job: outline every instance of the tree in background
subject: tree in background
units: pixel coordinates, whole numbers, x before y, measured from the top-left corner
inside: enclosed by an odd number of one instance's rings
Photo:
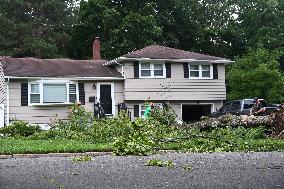
[[[228,90],[228,94],[227,99],[233,99],[252,98],[256,96],[260,98],[264,98],[269,102],[283,102],[283,93],[284,85],[283,87],[284,78],[280,70],[280,66],[278,62],[280,56],[283,55],[283,51],[275,50],[271,52],[262,48],[255,51],[251,51],[246,55],[240,58],[238,58],[234,64],[230,65],[229,70],[227,73],[228,84],[227,86]]]
[[[73,1],[69,0],[36,0],[38,1],[30,0],[2,0],[0,8],[0,23],[1,27],[0,32],[0,55],[6,55],[16,57],[24,57],[28,56],[33,57],[44,58],[65,57],[67,48],[66,48],[70,38],[69,34],[74,18],[74,10]]]

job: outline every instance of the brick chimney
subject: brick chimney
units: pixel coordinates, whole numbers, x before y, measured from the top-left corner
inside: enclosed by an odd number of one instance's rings
[[[101,59],[100,52],[100,42],[99,37],[95,37],[95,39],[93,43],[93,59],[96,60]]]

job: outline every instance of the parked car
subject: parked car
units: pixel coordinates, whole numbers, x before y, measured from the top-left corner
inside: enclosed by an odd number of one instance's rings
[[[228,114],[237,115],[250,115],[251,113],[251,108],[253,107],[254,103],[254,99],[243,99],[241,100],[236,100],[227,102],[218,110],[217,111],[210,114],[209,117],[219,117],[222,115]],[[268,105],[264,99],[259,99],[260,101],[263,105],[265,109],[265,115],[267,115],[271,114],[272,111],[279,107],[277,104],[272,105]]]

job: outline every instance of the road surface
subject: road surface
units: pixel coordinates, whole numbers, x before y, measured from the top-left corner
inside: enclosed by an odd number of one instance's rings
[[[218,189],[227,188],[231,188],[244,189],[242,188],[268,189],[272,188],[279,189],[284,189],[284,152],[270,152],[268,153],[205,153],[201,154],[183,153],[171,153],[142,157],[133,156],[119,157],[109,155],[93,157],[91,161],[79,162],[71,162],[72,158],[54,157],[30,158],[21,158],[0,160],[0,189],[54,189],[62,188],[67,189],[116,188],[139,188],[143,189],[152,188],[214,188]],[[151,159],[172,160],[175,164],[174,168],[144,166],[145,162]],[[183,166],[191,167],[191,170],[184,170]]]

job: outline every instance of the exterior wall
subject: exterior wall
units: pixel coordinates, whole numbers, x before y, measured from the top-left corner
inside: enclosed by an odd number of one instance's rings
[[[182,119],[182,104],[198,104],[196,101],[171,101],[170,100],[169,105],[175,112],[177,116],[177,121],[181,121]],[[134,119],[135,119],[134,114],[134,105],[139,105],[144,103],[144,101],[127,101],[126,103],[130,112],[131,112],[131,118]],[[199,104],[210,104],[214,105],[212,107],[212,112],[216,111],[216,107],[218,109],[223,105],[223,101],[200,101]],[[163,103],[160,101],[152,101],[155,103]]]
[[[144,100],[148,98],[152,100],[159,100],[163,99],[174,100],[211,100],[218,101],[225,100],[226,96],[225,79],[225,66],[222,64],[218,65],[218,79],[192,79],[184,78],[183,63],[171,63],[171,78],[151,78],[147,79],[141,78],[134,78],[134,70],[133,63],[124,63],[124,71],[126,79],[125,82],[125,94],[124,98],[126,101],[131,100]],[[163,87],[171,87],[170,93]]]
[[[10,81],[9,84],[10,111],[10,120],[14,119],[26,121],[35,124],[46,124],[50,123],[51,119],[55,118],[58,119],[66,120],[69,114],[69,105],[53,106],[21,106],[21,83],[29,81]],[[94,103],[89,102],[89,96],[97,96],[97,90],[93,88],[94,83],[96,86],[98,82],[105,82],[103,81],[84,81],[85,93],[85,102],[86,102],[84,106],[87,111],[93,112],[94,108]],[[115,104],[123,102],[123,81],[114,81],[114,88]],[[5,107],[5,112],[7,109]]]

